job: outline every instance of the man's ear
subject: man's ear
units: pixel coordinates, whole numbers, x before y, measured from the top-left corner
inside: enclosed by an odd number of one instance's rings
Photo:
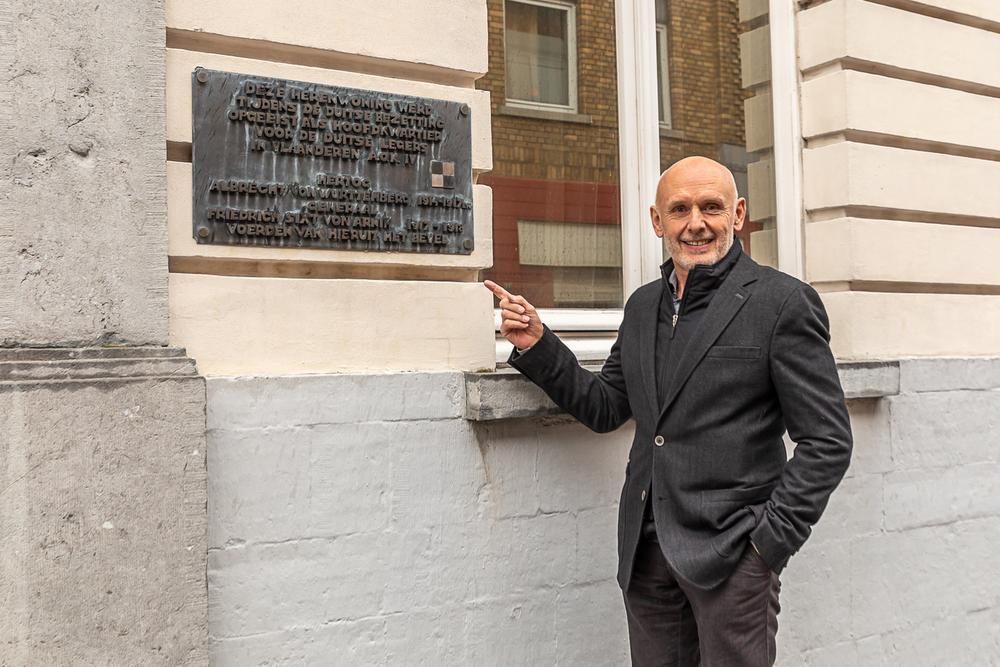
[[[655,205],[650,205],[650,214],[653,230],[657,237],[663,238],[664,232],[661,222],[660,217]]]
[[[737,202],[735,211],[734,230],[737,231],[741,230],[744,224],[747,210],[747,203],[745,198],[740,197]]]

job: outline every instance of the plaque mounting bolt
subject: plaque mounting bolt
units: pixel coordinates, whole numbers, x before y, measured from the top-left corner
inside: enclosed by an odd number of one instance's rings
[[[200,238],[204,239],[208,237],[210,233],[209,229],[206,227],[199,227],[197,233]]]
[[[199,69],[196,75],[197,81],[204,84],[208,81],[208,74],[203,70]]]
[[[464,116],[468,116],[470,112],[470,108],[468,104],[463,104],[460,108],[460,113]]]
[[[464,249],[468,250],[472,250],[474,246],[472,239],[466,239],[463,241],[463,245]]]

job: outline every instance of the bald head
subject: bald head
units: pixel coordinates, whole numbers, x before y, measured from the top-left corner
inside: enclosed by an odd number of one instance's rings
[[[657,188],[655,204],[649,208],[655,234],[665,240],[679,281],[683,285],[688,271],[698,264],[713,264],[719,261],[732,246],[735,232],[742,228],[746,213],[746,201],[738,196],[734,175],[723,165],[706,157],[692,156],[676,162],[661,175]]]
[[[713,184],[727,197],[728,201],[734,205],[739,196],[734,176],[730,170],[719,162],[703,156],[689,156],[674,163],[660,175],[656,192],[656,205],[658,209],[666,204],[670,192],[690,182]]]

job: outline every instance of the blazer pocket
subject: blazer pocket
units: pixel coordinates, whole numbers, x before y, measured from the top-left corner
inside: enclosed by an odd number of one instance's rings
[[[702,491],[702,499],[704,503],[711,503],[726,502],[730,503],[737,502],[751,504],[758,502],[762,502],[768,499],[775,485],[774,483],[766,484],[752,487],[742,488],[710,490]]]
[[[759,346],[733,346],[717,345],[709,348],[706,354],[707,357],[713,357],[737,359],[758,359],[761,355],[761,350]]]

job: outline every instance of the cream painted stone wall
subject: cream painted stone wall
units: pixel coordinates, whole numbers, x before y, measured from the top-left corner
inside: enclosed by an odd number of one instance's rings
[[[409,64],[421,64],[469,73],[473,79],[487,71],[487,22],[486,3],[482,0],[382,0],[378,2],[352,2],[344,0],[299,4],[271,0],[248,2],[241,0],[166,0],[166,22],[168,28],[299,46]]]
[[[860,72],[842,70],[829,75],[807,81],[802,85],[802,132],[806,139],[847,130],[882,133],[925,142],[934,141],[996,151],[1000,151],[1000,98],[982,95]],[[961,119],[961,122],[947,122],[948,119]]]
[[[170,279],[170,341],[187,349],[205,375],[271,375],[357,371],[472,370],[494,367],[494,339],[491,296],[477,281],[479,271],[492,265],[492,190],[474,185],[475,250],[469,255],[252,248],[195,244],[191,234],[191,164],[183,161],[183,148],[191,143],[191,71],[199,67],[462,102],[471,107],[473,176],[493,168],[489,92],[476,90],[473,82],[487,70],[486,2],[479,0],[362,3],[334,2],[298,7],[276,1],[256,2],[167,0],[167,140],[174,149],[167,170]]]
[[[1000,255],[1000,229],[954,225],[851,218],[841,219],[812,223],[807,226],[806,252],[809,259],[807,279],[814,283],[841,281],[893,281],[945,285],[1000,286],[997,259]]]
[[[861,0],[833,0],[800,12],[799,17],[799,65],[804,71],[848,57],[885,66],[991,87],[1000,87],[1000,69],[995,66],[1000,60],[1000,33],[981,29]]]
[[[909,356],[947,357],[985,355],[1000,350],[1000,295],[931,294],[844,291],[821,293],[832,324],[832,348],[838,359],[847,360],[894,358]]]
[[[798,12],[803,152],[804,241],[806,277],[822,292],[831,317],[835,353],[845,359],[946,355],[997,355],[1000,345],[1000,270],[996,259],[1000,250],[1000,103],[1000,34],[997,30],[998,3],[979,0],[905,2],[899,8],[862,0],[831,0]]]
[[[803,158],[805,208],[811,210],[851,206],[869,206],[956,216],[994,217],[1000,209],[1000,162],[966,157],[845,141],[815,149],[805,149]]]
[[[170,336],[197,361],[199,373],[208,376],[258,375],[263,376],[369,371],[456,370],[478,370],[495,366],[492,297],[479,283],[372,280],[335,280],[212,276],[174,273],[170,278]]]

